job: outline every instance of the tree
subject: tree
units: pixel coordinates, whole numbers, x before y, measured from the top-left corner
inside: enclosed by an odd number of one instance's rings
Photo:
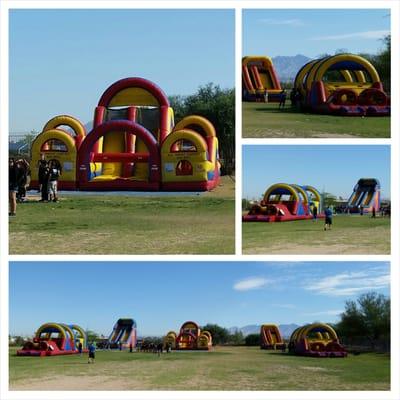
[[[220,157],[222,161],[222,172],[226,174],[232,174],[235,167],[235,93],[234,89],[221,89],[219,86],[209,82],[207,85],[199,87],[198,92],[188,97],[177,96],[173,96],[169,98],[171,106],[174,108],[176,122],[178,122],[186,116],[193,114],[200,115],[210,120],[214,126],[218,135]]]
[[[244,337],[243,333],[239,330],[235,330],[235,332],[229,335],[229,343],[235,345],[239,345],[244,344]]]
[[[88,343],[89,342],[93,342],[99,339],[99,334],[98,334],[95,332],[91,330],[87,330],[86,333]]]
[[[230,336],[229,332],[227,329],[220,326],[216,324],[207,324],[200,329],[208,331],[211,333],[212,337],[213,345],[224,344],[228,343]]]
[[[326,192],[322,192],[324,193],[321,193],[322,204],[326,207],[330,206],[334,206],[336,203],[336,198],[333,194]]]
[[[250,334],[245,337],[245,345],[248,346],[260,346],[260,334]]]
[[[347,301],[345,305],[345,311],[341,315],[341,319],[337,326],[339,334],[350,339],[359,338],[365,338],[369,341],[372,348],[374,348],[377,341],[381,339],[390,340],[390,299],[381,294],[374,292],[369,292],[360,296],[356,301]]]

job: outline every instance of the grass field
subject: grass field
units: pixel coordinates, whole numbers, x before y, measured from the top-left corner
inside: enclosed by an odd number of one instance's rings
[[[373,219],[367,216],[351,215],[341,215],[333,218],[332,231],[323,231],[324,220],[320,219],[316,223],[310,220],[275,223],[247,222],[242,224],[242,242],[243,254],[390,254],[390,218],[379,218]]]
[[[162,196],[131,196],[123,193],[116,195],[102,195],[72,193],[63,195],[59,203],[39,203],[36,199],[17,206],[17,217],[11,218],[9,223],[10,241],[9,248],[10,254],[230,254],[234,253],[234,183],[230,177],[223,177],[221,185],[212,192],[198,194]]]
[[[390,356],[381,354],[362,354],[358,356],[351,355],[343,359],[319,359],[293,356],[276,352],[270,352],[256,348],[236,347],[217,347],[210,352],[176,352],[169,354],[164,354],[159,358],[156,354],[112,351],[97,351],[95,364],[88,366],[86,356],[75,355],[41,358],[15,356],[16,348],[10,348],[10,390],[202,390],[390,390]]]
[[[285,110],[278,110],[278,103],[256,103],[242,102],[243,118],[243,137],[248,138],[356,138],[390,138],[390,117],[347,117],[323,115],[300,113],[288,106]]]

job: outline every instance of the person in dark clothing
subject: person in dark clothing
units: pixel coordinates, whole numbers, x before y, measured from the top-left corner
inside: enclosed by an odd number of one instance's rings
[[[49,186],[50,169],[48,165],[42,170],[42,174],[41,193],[41,200],[38,201],[44,202],[48,202],[49,198],[49,195],[48,184]]]
[[[88,363],[94,363],[95,361],[95,354],[96,348],[94,344],[95,343],[90,343],[88,347]]]
[[[313,221],[315,222],[317,221],[318,211],[317,207],[314,205],[313,204],[312,213],[313,217]]]
[[[39,159],[37,167],[38,169],[38,179],[39,187],[38,192],[42,192],[42,185],[45,179],[45,173],[46,169],[48,166],[48,164],[43,153],[41,155],[40,161]]]
[[[278,108],[281,109],[282,107],[282,110],[285,106],[287,94],[285,89],[283,89],[280,93],[280,100]]]
[[[374,206],[372,209],[372,218],[376,218],[376,211]]]
[[[332,219],[333,215],[332,210],[328,207],[324,209],[325,219],[325,224],[324,229],[326,232],[327,228],[329,230],[331,230],[332,223]]]
[[[132,342],[130,342],[129,347],[129,352],[132,353],[133,351],[133,347]]]
[[[362,206],[361,205],[359,209],[360,211],[360,215],[363,216],[364,214],[364,207]]]
[[[156,350],[159,357],[160,357],[163,351],[163,343],[158,343],[156,347]]]
[[[23,171],[21,167],[16,163],[14,158],[10,158],[9,161],[9,216],[16,216],[16,208],[17,204],[16,199],[16,195],[23,179]]]
[[[18,191],[16,195],[17,202],[21,202],[25,201],[26,195],[26,189],[30,182],[30,167],[28,162],[24,159],[20,159],[16,161],[17,166],[21,169],[21,179],[18,186]]]
[[[83,350],[83,346],[81,341],[79,341],[78,346],[78,350],[80,355],[82,355]]]

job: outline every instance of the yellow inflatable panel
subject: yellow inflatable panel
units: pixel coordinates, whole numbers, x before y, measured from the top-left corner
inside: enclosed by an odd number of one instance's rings
[[[103,153],[121,153],[125,151],[125,132],[108,132],[103,138]],[[108,162],[103,164],[102,175],[111,175],[122,176],[122,162]]]
[[[47,161],[54,159],[58,161],[62,168],[62,174],[59,181],[68,182],[76,182],[76,163],[77,151],[74,139],[69,134],[62,130],[56,129],[50,129],[43,132],[36,137],[32,144],[31,151],[31,172],[33,181],[38,181],[38,163],[41,154],[44,154]],[[56,141],[61,142],[63,146],[65,146],[66,151],[60,151],[54,147],[54,149],[50,148],[49,150],[43,150],[43,146],[47,143],[51,143],[51,141]]]
[[[179,122],[178,122],[174,128],[174,131],[178,131],[183,129],[188,128],[197,132],[205,137],[216,137],[216,133],[215,129],[213,125],[210,121],[203,117],[198,115],[193,115],[184,118]],[[199,131],[196,127],[200,128],[200,133]]]
[[[134,87],[132,88],[127,88],[120,91],[112,98],[108,106],[110,107],[127,106],[159,106],[157,99],[148,91],[142,88]]]
[[[64,125],[70,127],[74,132],[77,137],[84,138],[86,134],[86,131],[84,127],[80,121],[75,118],[72,117],[67,115],[60,115],[53,118],[47,122],[42,131],[44,131],[51,130]]]
[[[208,180],[208,172],[214,170],[215,165],[207,160],[207,144],[201,135],[189,129],[185,129],[177,131],[173,131],[166,139],[162,145],[161,151],[162,173],[162,182],[195,182]],[[172,147],[175,145],[182,148],[171,151]],[[193,150],[188,149],[189,144],[193,145]]]

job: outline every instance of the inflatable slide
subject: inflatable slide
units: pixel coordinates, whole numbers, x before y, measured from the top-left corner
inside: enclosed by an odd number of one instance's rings
[[[309,219],[313,219],[313,210],[316,206],[318,217],[321,217],[322,203],[322,199],[320,194],[313,186],[302,186],[294,184],[278,183],[268,188],[265,193],[262,201],[252,206],[247,215],[243,216],[243,222],[279,222],[299,220]]]
[[[185,117],[175,125],[173,110],[166,95],[155,83],[142,78],[132,77],[119,80],[106,89],[99,101],[94,114],[93,128],[87,135],[80,121],[68,116],[58,116],[48,122],[31,147],[32,165],[36,166],[42,156],[48,161],[57,159],[63,169],[59,182],[59,189],[100,191],[121,190],[134,190],[203,191],[210,190],[218,185],[220,177],[220,166],[217,134],[213,125],[205,117],[194,115]],[[33,189],[38,186],[37,167],[33,176]],[[68,131],[59,127],[67,126]]]
[[[256,101],[264,96],[266,90],[268,94],[268,102],[279,102],[282,89],[271,58],[263,56],[247,56],[242,58],[242,74],[243,96],[243,101]]]
[[[111,333],[108,339],[107,345],[106,347],[111,349],[116,348],[129,348],[131,345],[134,349],[136,346],[137,337],[136,330],[136,323],[133,319],[129,318],[120,318],[115,324]]]
[[[374,208],[377,213],[380,208],[380,184],[378,180],[374,178],[363,178],[358,181],[353,190],[353,192],[348,201],[347,206],[347,210],[351,213],[359,213],[361,210],[365,213],[370,213]]]
[[[262,324],[260,331],[260,337],[261,343],[260,345],[261,349],[274,350],[281,349],[281,350],[286,348],[286,346],[282,339],[281,334],[277,325],[271,324]]]

